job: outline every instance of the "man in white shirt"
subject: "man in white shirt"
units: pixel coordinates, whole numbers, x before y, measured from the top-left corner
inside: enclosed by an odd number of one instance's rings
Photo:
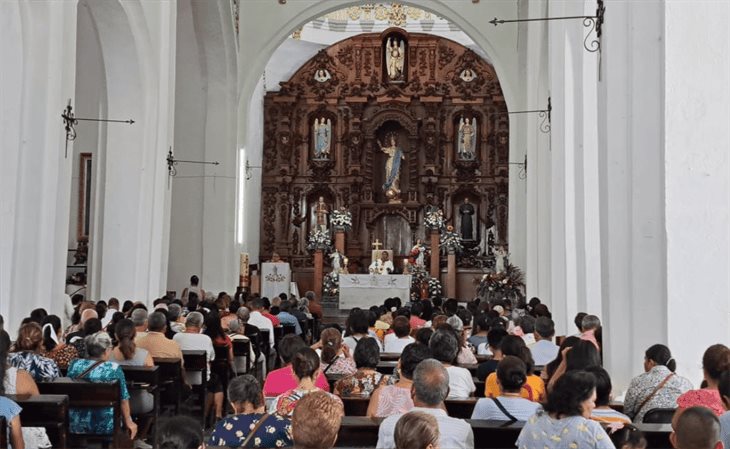
[[[186,317],[185,331],[181,333],[176,333],[173,337],[173,341],[177,343],[182,351],[189,350],[204,350],[207,354],[208,364],[215,359],[215,352],[213,346],[212,341],[208,335],[200,334],[204,322],[204,318],[202,314],[198,312],[192,312]],[[200,375],[199,371],[194,373],[186,373],[189,384],[196,385],[201,383]],[[208,377],[210,374],[210,369],[208,369]]]
[[[262,298],[256,298],[251,301],[251,310],[248,322],[248,324],[257,327],[260,331],[267,330],[269,333],[269,338],[270,350],[268,360],[268,369],[270,370],[273,368],[276,357],[276,353],[274,347],[274,333],[272,321],[263,315],[264,305]]]
[[[384,341],[384,352],[389,353],[402,353],[403,350],[407,345],[415,342],[414,338],[410,336],[410,324],[408,318],[400,316],[394,319],[392,327],[394,333],[386,335]]]
[[[454,331],[445,329],[438,329],[432,336],[429,342],[429,346],[435,359],[443,363],[448,374],[449,390],[448,399],[467,399],[476,389],[471,373],[468,369],[453,365],[458,356],[459,348],[459,342]]]
[[[423,412],[434,416],[438,424],[440,433],[439,448],[474,448],[474,436],[471,426],[464,420],[449,417],[445,410],[444,401],[449,394],[449,375],[444,367],[439,361],[432,359],[427,359],[418,364],[413,375],[413,383],[411,394],[415,407],[409,411],[414,412]],[[380,425],[377,444],[377,449],[395,448],[394,433],[396,424],[403,414],[388,416]]]
[[[551,362],[557,357],[559,350],[559,346],[553,343],[552,340],[555,332],[554,327],[554,322],[550,319],[546,317],[539,317],[535,322],[534,337],[537,342],[530,346],[530,349],[536,366],[543,366]]]

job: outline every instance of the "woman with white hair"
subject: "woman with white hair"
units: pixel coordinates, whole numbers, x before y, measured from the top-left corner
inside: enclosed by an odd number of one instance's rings
[[[108,361],[113,349],[111,337],[105,332],[98,332],[85,337],[85,341],[88,358],[84,359],[76,359],[71,362],[68,369],[67,377],[75,379],[81,379],[96,383],[106,383],[118,381],[121,393],[121,409],[123,421],[130,433],[130,438],[134,439],[137,432],[137,426],[131,418],[129,401],[130,395],[127,389],[125,377],[119,364]],[[70,433],[108,435],[113,434],[115,425],[113,409],[109,408],[92,410],[88,409],[73,409],[69,409]]]

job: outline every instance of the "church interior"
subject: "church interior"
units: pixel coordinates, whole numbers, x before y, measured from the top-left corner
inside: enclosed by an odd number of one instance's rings
[[[0,315],[11,340],[34,308],[63,317],[77,293],[86,301],[130,300],[152,310],[162,298],[187,300],[188,291],[225,292],[236,300],[292,294],[295,300],[312,291],[323,309],[322,323],[347,326],[354,308],[370,309],[395,296],[413,312],[413,303],[456,300],[462,309],[522,307],[533,297],[547,307],[558,339],[574,335],[578,313],[601,317],[601,360],[618,397],[646,367],[645,350],[653,344],[668,345],[678,363],[676,372],[698,386],[703,377],[703,350],[730,339],[730,49],[728,40],[729,2],[704,0],[409,0],[389,2],[346,0],[3,0],[0,4],[2,183],[0,250]]]

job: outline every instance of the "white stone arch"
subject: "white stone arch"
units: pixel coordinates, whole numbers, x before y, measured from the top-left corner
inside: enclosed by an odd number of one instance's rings
[[[308,0],[279,5],[280,10],[272,14],[273,5],[254,2],[242,6],[239,42],[239,64],[246,69],[239,70],[238,135],[239,148],[246,148],[241,157],[253,165],[260,165],[263,140],[259,132],[253,130],[258,122],[262,122],[260,99],[262,95],[261,76],[268,62],[278,47],[295,29],[312,20],[337,10],[366,3],[362,0]],[[401,2],[429,11],[452,21],[484,51],[495,69],[509,110],[528,108],[516,83],[520,80],[517,57],[518,27],[503,26],[496,29],[488,23],[490,17],[517,17],[519,13],[516,2],[488,2],[480,4],[447,2],[443,0],[422,0]],[[239,184],[245,184],[245,199],[238,202],[245,204],[247,221],[244,241],[239,244],[238,249],[249,252],[254,261],[258,256],[260,200],[260,172],[254,170],[251,179]],[[524,215],[525,199],[510,196],[510,220]],[[510,129],[510,154],[515,154],[518,130],[512,122]],[[515,262],[521,264],[524,260],[524,249],[513,252]],[[228,275],[233,283],[237,275],[231,270]],[[510,240],[519,240],[524,237],[510,234]],[[243,194],[240,186],[237,195]],[[523,211],[516,214],[515,210]]]
[[[165,188],[166,175],[164,158],[170,138],[168,122],[169,86],[159,84],[168,66],[169,52],[174,53],[174,44],[165,33],[169,28],[169,9],[165,5],[153,10],[144,7],[139,0],[125,1],[114,0],[102,2],[79,0],[77,12],[88,14],[93,24],[93,32],[77,37],[77,45],[81,45],[84,39],[97,39],[101,60],[101,82],[103,86],[97,111],[83,111],[108,119],[134,119],[135,125],[92,123],[78,131],[95,129],[99,151],[96,180],[97,192],[91,248],[92,266],[90,296],[94,298],[131,297],[147,301],[163,292],[166,273],[168,193]],[[83,98],[85,86],[77,86],[77,97]],[[78,81],[85,68],[79,65],[76,69]],[[155,22],[156,28],[153,33],[147,21]]]

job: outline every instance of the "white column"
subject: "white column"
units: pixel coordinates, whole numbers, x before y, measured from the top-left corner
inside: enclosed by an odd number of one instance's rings
[[[716,343],[728,344],[730,333],[730,182],[730,166],[728,156],[730,145],[730,57],[726,25],[730,19],[730,6],[728,2],[696,1],[692,2],[665,2],[663,50],[665,71],[664,81],[663,124],[658,131],[665,145],[663,163],[664,187],[663,194],[666,206],[666,282],[667,314],[665,323],[669,338],[669,345],[678,361],[679,370],[697,385],[701,379],[701,353],[709,346]]]
[[[617,0],[606,2],[607,11],[603,34],[603,80],[599,85],[598,121],[599,127],[599,168],[601,256],[604,338],[604,359],[607,370],[612,373],[615,390],[625,389],[631,377],[642,372],[643,351],[654,343],[667,343],[668,331],[676,329],[677,325],[669,327],[667,322],[666,275],[663,154],[664,150],[664,88],[662,81],[665,75],[663,57],[665,44],[663,24],[664,2],[628,2]],[[686,322],[687,327],[697,331],[697,323]],[[693,34],[682,34],[684,39],[694,40]]]
[[[33,308],[43,307],[53,313],[61,313],[66,267],[71,158],[64,158],[65,135],[60,115],[69,98],[74,98],[74,76],[76,41],[76,3],[48,1],[5,1],[0,4],[0,51],[2,79],[0,86],[1,109],[0,132],[3,140],[0,182],[3,198],[0,214],[2,221],[0,241],[0,312],[6,319],[6,328],[12,333]]]

